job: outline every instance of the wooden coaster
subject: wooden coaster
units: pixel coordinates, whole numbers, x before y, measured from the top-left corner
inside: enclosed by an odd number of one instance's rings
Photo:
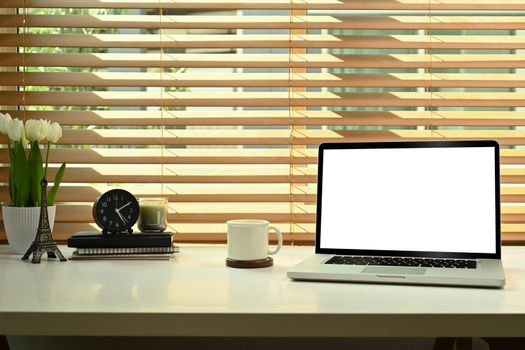
[[[249,260],[247,261],[235,260],[228,258],[226,258],[226,264],[228,267],[237,268],[262,268],[269,267],[273,265],[273,261],[272,257],[266,257],[268,258],[257,260]]]

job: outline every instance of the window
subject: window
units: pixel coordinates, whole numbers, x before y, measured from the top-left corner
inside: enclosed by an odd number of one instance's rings
[[[52,156],[53,167],[65,160],[68,164],[64,184],[59,192],[55,237],[62,240],[78,230],[94,230],[90,204],[103,192],[114,187],[126,188],[138,196],[163,196],[170,198],[169,221],[178,241],[216,242],[225,240],[225,221],[231,218],[265,218],[280,226],[289,244],[314,242],[316,161],[316,145],[326,141],[394,141],[432,139],[497,139],[502,146],[502,230],[505,243],[525,242],[525,115],[522,109],[525,105],[525,53],[525,1],[485,0],[251,0],[3,0],[0,41],[0,107],[20,119],[43,118],[62,123],[66,133]],[[5,147],[0,153],[4,163],[0,171],[2,186],[0,198],[7,202],[7,153]],[[432,183],[421,191],[432,191]]]

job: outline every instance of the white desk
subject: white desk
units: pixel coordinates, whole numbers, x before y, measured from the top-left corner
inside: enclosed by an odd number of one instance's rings
[[[505,247],[503,251],[508,285],[503,290],[438,287],[295,282],[285,277],[286,270],[313,252],[313,247],[286,247],[275,258],[275,266],[264,269],[246,270],[226,268],[224,261],[226,250],[225,246],[182,246],[180,254],[173,261],[70,261],[66,263],[45,260],[39,265],[22,262],[20,257],[9,255],[6,246],[0,246],[0,334],[15,335],[100,335],[167,336],[348,337],[434,336],[451,337],[488,336],[525,336],[525,247]],[[70,256],[71,250],[61,247],[66,256]]]

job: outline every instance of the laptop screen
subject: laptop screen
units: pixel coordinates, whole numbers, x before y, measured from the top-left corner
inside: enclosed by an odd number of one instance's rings
[[[499,253],[499,200],[499,183],[497,165],[497,144],[489,141],[483,146],[479,145],[468,147],[468,142],[449,143],[444,147],[436,146],[436,142],[424,143],[413,143],[416,147],[392,146],[381,148],[377,142],[374,148],[345,148],[339,145],[322,149],[320,181],[320,214],[318,218],[318,246],[322,249],[347,249],[369,251],[397,251],[494,254]],[[418,147],[417,144],[431,144],[433,147]],[[450,145],[462,144],[456,148]]]

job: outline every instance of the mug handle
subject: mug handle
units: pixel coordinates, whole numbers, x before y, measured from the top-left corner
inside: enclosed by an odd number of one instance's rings
[[[282,247],[283,239],[282,234],[279,228],[274,226],[269,226],[268,229],[268,233],[269,231],[273,231],[276,233],[278,241],[277,247],[273,250],[270,251],[269,249],[268,253],[269,255],[273,255],[277,253],[281,248]]]

